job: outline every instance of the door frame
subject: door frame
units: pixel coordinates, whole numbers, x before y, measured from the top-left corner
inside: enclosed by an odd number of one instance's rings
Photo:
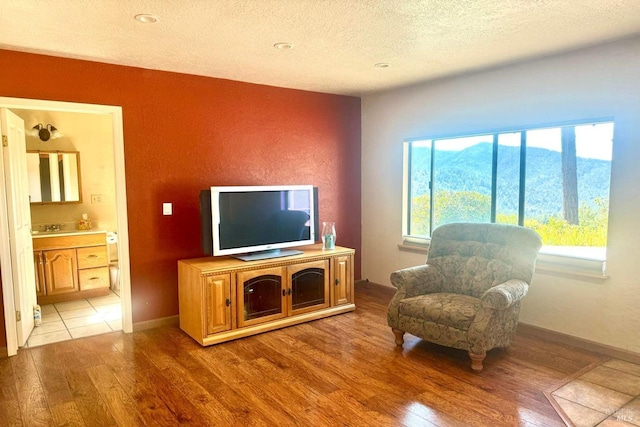
[[[111,116],[112,123],[116,194],[116,212],[118,239],[118,260],[120,284],[120,296],[122,308],[123,331],[129,333],[133,332],[129,245],[126,188],[124,144],[122,107],[115,106],[18,98],[0,97],[0,107],[10,109],[43,110],[62,112],[87,113]],[[17,327],[11,271],[10,247],[8,240],[9,231],[6,219],[6,184],[4,180],[4,166],[0,163],[1,173],[0,184],[0,219],[3,223],[0,227],[0,260],[6,336],[8,357],[17,354]]]
[[[3,135],[2,160],[4,168],[5,188],[7,192],[6,203],[3,218],[8,227],[10,253],[8,257],[10,262],[13,279],[11,283],[14,291],[14,306],[18,315],[23,314],[22,319],[18,319],[16,330],[18,345],[25,345],[35,325],[33,314],[33,308],[37,303],[36,289],[30,285],[35,283],[35,275],[31,217],[29,195],[28,172],[26,145],[26,132],[24,120],[11,110],[0,107]]]

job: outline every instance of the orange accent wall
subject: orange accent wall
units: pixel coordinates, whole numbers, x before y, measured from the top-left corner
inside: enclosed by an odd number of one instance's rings
[[[215,185],[313,184],[319,188],[320,221],[336,221],[338,245],[356,248],[356,278],[360,276],[361,192],[360,188],[361,110],[359,98],[280,88],[234,81],[0,50],[1,73],[0,96],[123,106],[123,113],[133,311],[133,321],[138,322],[178,314],[176,260],[201,256],[198,196],[200,190]],[[173,216],[162,216],[162,202],[173,202]]]

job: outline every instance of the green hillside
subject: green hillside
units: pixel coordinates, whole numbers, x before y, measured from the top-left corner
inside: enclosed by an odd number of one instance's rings
[[[482,143],[460,151],[435,150],[435,191],[469,191],[488,196],[491,194],[491,174],[492,144]],[[544,219],[552,215],[562,215],[562,185],[561,154],[555,151],[538,148],[528,148],[525,188],[525,211],[526,217]],[[595,209],[598,205],[596,199],[608,200],[611,162],[597,159],[577,158],[577,165],[579,202]],[[497,211],[504,213],[516,213],[518,209],[519,155],[519,147],[500,146],[498,156],[497,189],[498,187]],[[413,148],[412,187],[414,197],[429,193],[429,148]]]
[[[545,245],[606,247],[607,232],[609,187],[611,162],[597,159],[577,158],[579,225],[570,224],[562,218],[562,186],[561,153],[539,148],[527,148],[525,183],[525,226],[536,230],[541,236]],[[435,150],[434,211],[429,212],[430,148],[415,147],[412,151],[412,189],[411,236],[429,236],[429,219],[432,214],[434,226],[457,221],[486,222],[490,220],[492,174],[492,144],[481,143],[460,151]],[[520,156],[518,147],[500,146],[498,154],[497,175],[497,222],[516,224],[518,216],[520,169]]]

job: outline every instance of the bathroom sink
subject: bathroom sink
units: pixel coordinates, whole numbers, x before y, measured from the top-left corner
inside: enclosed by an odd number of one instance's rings
[[[52,234],[69,233],[73,233],[81,231],[82,230],[48,230],[46,231],[32,230],[31,234],[45,235]]]
[[[41,237],[54,236],[67,235],[90,234],[105,233],[104,230],[93,229],[91,230],[69,230],[47,231],[43,231],[35,230],[31,231],[32,237]]]

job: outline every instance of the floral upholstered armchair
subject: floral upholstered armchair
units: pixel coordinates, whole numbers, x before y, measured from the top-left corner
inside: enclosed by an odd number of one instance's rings
[[[509,346],[515,334],[520,310],[521,301],[528,291],[541,241],[537,233],[533,230],[513,225],[477,223],[454,223],[440,226],[433,231],[426,264],[397,271],[391,274],[391,283],[398,289],[388,307],[388,323],[395,335],[396,344],[401,347],[404,343],[403,336],[407,332],[430,342],[467,351],[471,360],[471,369],[480,372],[487,351],[495,347],[504,348]]]

